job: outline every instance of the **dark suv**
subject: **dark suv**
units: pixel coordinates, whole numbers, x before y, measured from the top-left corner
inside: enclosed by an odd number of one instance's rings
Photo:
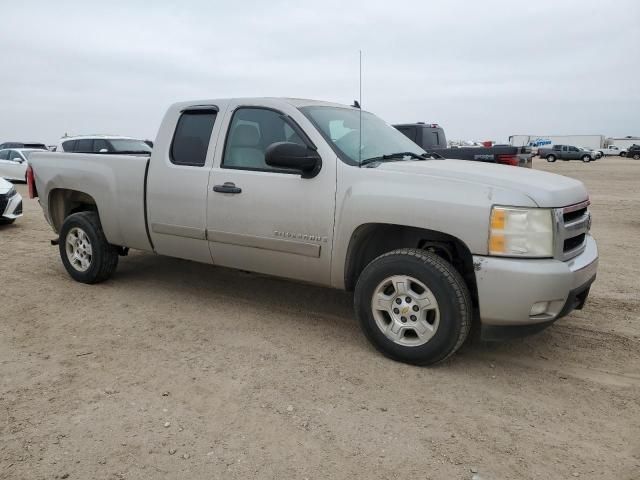
[[[636,160],[640,160],[640,145],[636,144],[635,144],[628,148],[626,157],[632,158]]]

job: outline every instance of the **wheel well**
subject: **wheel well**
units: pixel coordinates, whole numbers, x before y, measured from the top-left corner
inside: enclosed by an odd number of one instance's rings
[[[417,248],[430,251],[450,262],[461,275],[465,281],[471,293],[474,303],[477,304],[477,289],[472,254],[464,242],[453,236],[437,231],[391,224],[367,224],[359,227],[352,235],[348,249],[345,270],[345,288],[350,291],[354,289],[358,278],[364,269],[372,260],[385,253],[400,248]]]
[[[65,219],[71,214],[83,211],[97,211],[97,205],[93,197],[83,192],[67,189],[55,189],[50,193],[49,200],[49,212],[53,227],[58,233]]]

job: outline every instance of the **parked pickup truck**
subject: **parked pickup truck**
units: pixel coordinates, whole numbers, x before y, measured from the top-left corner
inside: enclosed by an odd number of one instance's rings
[[[573,146],[563,145],[554,145],[550,148],[539,148],[538,153],[541,158],[545,158],[549,162],[554,162],[558,159],[565,160],[581,160],[584,162],[588,162],[596,160],[596,154],[592,151]]]
[[[601,153],[601,156],[619,156],[624,157],[627,153],[627,149],[618,147],[619,146],[611,145],[610,146],[598,148],[594,151]]]
[[[532,147],[519,147],[508,145],[503,145],[488,147],[475,146],[465,147],[448,147],[445,133],[442,127],[437,124],[429,124],[422,122],[395,125],[393,126],[426,151],[435,153],[449,159],[458,159],[525,167],[532,168]]]
[[[58,239],[60,256],[69,275],[79,282],[96,283],[112,277],[120,258],[129,248],[262,273],[354,292],[355,311],[366,337],[383,353],[395,359],[416,364],[430,364],[445,359],[463,344],[474,320],[479,322],[483,336],[494,339],[537,331],[584,304],[598,267],[597,245],[589,233],[591,221],[587,191],[581,182],[551,173],[473,162],[427,158],[425,151],[375,115],[351,107],[312,100],[259,98],[194,101],[172,105],[162,121],[151,156],[45,153],[33,154],[27,174],[30,195],[37,198]]]

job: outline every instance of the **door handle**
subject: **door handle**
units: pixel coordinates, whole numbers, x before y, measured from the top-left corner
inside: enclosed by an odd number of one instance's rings
[[[242,192],[242,189],[236,186],[233,182],[226,182],[222,185],[216,185],[213,187],[213,191],[216,192],[221,193],[225,193],[238,194]]]

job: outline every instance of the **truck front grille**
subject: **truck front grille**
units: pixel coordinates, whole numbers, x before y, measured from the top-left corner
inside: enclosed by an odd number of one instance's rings
[[[586,201],[578,204],[562,208],[555,209],[556,236],[555,247],[555,257],[564,261],[569,260],[583,252],[585,248],[587,235],[590,229],[591,223],[591,214],[588,207],[590,201]]]

